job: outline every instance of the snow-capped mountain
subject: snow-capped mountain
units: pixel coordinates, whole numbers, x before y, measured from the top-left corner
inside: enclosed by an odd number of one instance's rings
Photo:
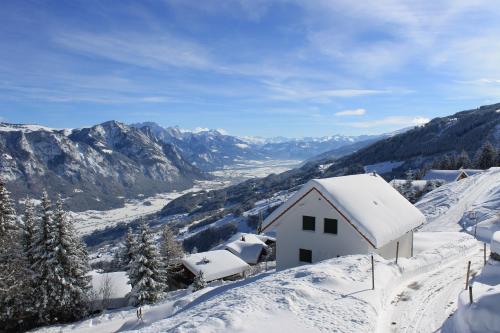
[[[143,195],[150,195],[175,189],[182,189],[192,186],[194,180],[205,178],[205,174],[184,159],[175,146],[161,142],[139,130],[115,121],[110,121],[88,128],[65,130],[60,130],[34,125],[24,125],[0,124],[0,175],[6,179],[16,201],[27,195],[38,198],[45,189],[51,194],[61,194],[67,206],[73,210],[104,209],[120,205],[123,198],[131,198]]]
[[[153,122],[146,122],[131,125],[146,132],[150,132],[162,141],[173,144],[178,147],[187,160],[204,170],[213,170],[231,164],[251,159],[257,160],[266,159],[297,160],[303,160],[313,157],[322,153],[369,140],[375,141],[383,136],[371,136],[367,135],[357,136],[348,136],[338,135],[319,137],[292,138],[280,137],[265,138],[259,137],[239,137],[228,135],[222,130],[197,129],[192,131],[181,129],[177,127],[163,127]],[[346,150],[346,154],[353,151]]]
[[[164,143],[171,144],[178,148],[181,153],[189,162],[203,170],[214,170],[241,161],[255,159],[262,159],[265,157],[259,151],[255,149],[255,146],[236,137],[224,134],[222,130],[216,130],[200,129],[192,131],[183,130],[178,127],[169,127],[165,128],[153,122],[144,122],[146,123],[133,124],[132,126],[139,129],[145,133],[149,133]]]

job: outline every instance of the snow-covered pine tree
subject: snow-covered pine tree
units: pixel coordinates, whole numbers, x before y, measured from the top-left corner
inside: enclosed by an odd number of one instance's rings
[[[162,236],[161,243],[160,252],[163,258],[163,262],[168,266],[174,265],[180,262],[184,255],[184,250],[181,243],[175,239],[174,233],[171,228],[167,225],[165,225],[162,230]]]
[[[204,274],[202,270],[200,270],[200,272],[195,277],[192,286],[193,291],[197,291],[202,289],[206,287],[206,281],[204,277]]]
[[[35,207],[33,201],[27,197],[24,204],[23,235],[23,245],[24,253],[30,268],[34,263],[34,252],[36,241],[37,231],[37,227],[35,211]]]
[[[60,307],[58,313],[58,317],[59,321],[72,321],[84,317],[87,313],[89,302],[90,278],[87,274],[89,270],[88,255],[85,247],[77,235],[70,220],[66,216],[60,195],[57,200],[53,214],[53,221],[56,234],[56,239],[55,253],[57,259],[53,268],[54,272],[58,279],[58,287],[60,294],[56,296],[59,302]]]
[[[21,234],[16,222],[16,214],[11,200],[9,191],[6,189],[4,181],[0,179],[0,310],[0,327],[7,330],[15,330],[18,326],[18,320],[23,320],[23,304],[21,296],[26,275],[24,269],[26,266],[23,262],[21,242]]]
[[[457,160],[457,167],[460,168],[470,168],[472,164],[468,153],[464,150],[462,150],[462,152],[458,155]]]
[[[10,197],[10,193],[7,189],[4,181],[0,176],[0,237],[11,235],[10,232],[17,229],[16,224],[16,215],[12,201]]]
[[[128,272],[130,281],[128,282],[132,285],[132,289],[129,295],[129,303],[134,306],[157,302],[161,296],[163,292],[166,288],[161,266],[160,257],[151,233],[147,224],[143,222],[140,227],[137,239],[137,244],[134,249]]]
[[[401,192],[404,197],[409,201],[413,203],[415,202],[416,198],[416,192],[414,186],[413,188],[414,173],[411,169],[406,172],[406,179],[405,183],[401,186]]]
[[[41,224],[36,242],[34,248],[34,263],[32,267],[35,275],[34,280],[38,291],[35,305],[39,318],[41,324],[51,323],[57,321],[58,310],[60,305],[58,301],[57,297],[62,292],[58,289],[60,285],[58,276],[59,272],[56,273],[55,267],[60,267],[56,253],[57,232],[53,222],[52,209],[52,205],[47,193],[45,191],[42,196],[41,206],[42,210]]]
[[[495,166],[496,160],[496,151],[492,144],[490,142],[486,142],[481,148],[478,152],[476,158],[476,167],[480,169],[487,169],[491,167]]]

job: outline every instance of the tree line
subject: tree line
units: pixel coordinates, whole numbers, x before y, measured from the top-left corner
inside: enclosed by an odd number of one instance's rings
[[[4,182],[0,177],[0,332],[15,332],[28,330],[34,327],[58,323],[67,323],[82,319],[90,315],[93,311],[92,302],[96,291],[92,291],[88,252],[63,208],[63,201],[59,195],[53,204],[45,191],[38,206],[31,198],[26,198],[22,214],[18,215]],[[137,306],[156,302],[163,297],[166,292],[178,288],[177,279],[182,272],[179,268],[184,252],[182,245],[177,241],[171,229],[167,225],[162,229],[159,243],[155,239],[154,234],[146,223],[141,223],[139,230],[135,234],[130,228],[125,241],[125,248],[117,255],[120,266],[127,271],[131,291],[128,296],[130,305]]]
[[[436,160],[432,163],[431,168],[435,169],[450,170],[454,170],[462,168],[466,168],[487,169],[496,166],[500,166],[500,148],[498,152],[490,142],[486,142],[483,146],[478,149],[475,154],[472,160],[465,149],[458,154],[447,154]]]
[[[90,283],[88,257],[86,248],[77,235],[70,220],[66,217],[61,197],[57,198],[54,205],[45,191],[38,209],[32,200],[26,197],[23,216],[18,217],[4,181],[0,179],[0,326],[6,331],[23,331],[36,326],[74,321],[88,315]]]

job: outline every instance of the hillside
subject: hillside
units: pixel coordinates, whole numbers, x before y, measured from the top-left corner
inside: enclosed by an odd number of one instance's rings
[[[175,146],[160,142],[138,130],[114,121],[111,121],[88,128],[68,130],[57,130],[39,126],[0,124],[0,174],[7,182],[7,186],[17,201],[29,195],[37,199],[45,189],[52,195],[61,194],[67,206],[72,210],[103,209],[120,206],[125,198],[136,198],[140,196],[147,196],[176,189],[184,189],[192,186],[194,180],[207,178],[205,174],[185,160]]]
[[[337,160],[325,159],[310,162],[299,168],[276,175],[271,175],[261,179],[254,179],[220,190],[208,192],[200,192],[196,196],[190,195],[182,196],[166,205],[161,212],[159,216],[164,217],[176,214],[189,214],[193,220],[199,219],[199,215],[208,216],[222,216],[232,213],[239,213],[252,209],[257,201],[270,198],[279,191],[292,191],[298,186],[313,178],[320,178],[365,172],[365,168],[376,171],[389,179],[398,176],[402,176],[406,170],[420,168],[447,153],[453,154],[466,150],[472,156],[487,140],[500,148],[500,104],[481,107],[475,110],[463,111],[451,116],[434,119],[427,124],[376,142],[347,156],[341,158]]]

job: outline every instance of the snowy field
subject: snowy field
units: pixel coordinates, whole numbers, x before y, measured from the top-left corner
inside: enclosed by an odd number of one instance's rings
[[[216,179],[211,181],[200,181],[193,187],[184,191],[176,192],[161,193],[154,196],[140,199],[127,200],[124,207],[105,211],[99,211],[91,210],[83,212],[71,212],[69,213],[74,222],[75,227],[80,234],[85,235],[94,231],[110,227],[122,222],[128,222],[149,214],[155,213],[160,210],[171,201],[184,194],[204,190],[211,190],[223,188],[251,178],[267,176],[272,173],[280,173],[288,170],[298,165],[301,161],[291,160],[271,160],[267,161],[248,161],[237,164],[218,171],[212,172]]]
[[[264,177],[271,174],[278,174],[289,170],[299,166],[302,161],[298,160],[267,160],[263,161],[253,160],[245,161],[226,167],[221,170],[218,170],[211,173],[215,176],[235,182],[240,182],[247,179]]]
[[[214,181],[200,181],[193,187],[184,191],[178,192],[161,193],[154,196],[141,199],[127,200],[124,207],[105,211],[98,211],[92,210],[81,212],[69,212],[70,216],[73,220],[76,229],[81,235],[85,235],[97,230],[103,229],[107,227],[111,227],[119,223],[132,221],[142,216],[154,213],[160,210],[171,201],[184,194],[204,190],[211,190],[221,188],[227,186],[231,182],[222,180],[216,180]]]

